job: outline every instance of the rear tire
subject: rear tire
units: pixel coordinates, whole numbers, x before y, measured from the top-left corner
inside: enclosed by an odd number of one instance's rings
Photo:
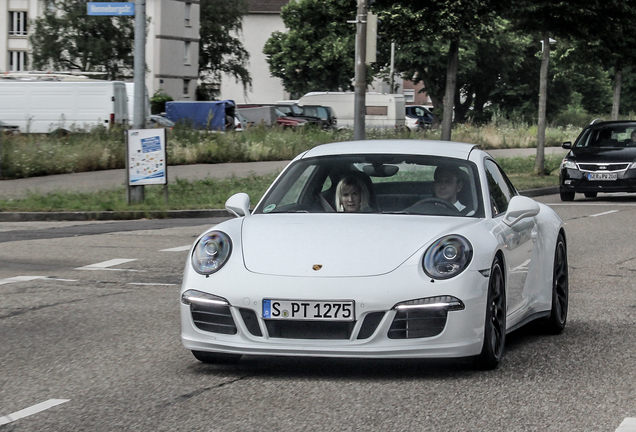
[[[569,289],[569,279],[568,270],[567,249],[563,235],[559,234],[556,245],[555,252],[553,272],[552,293],[552,303],[550,317],[546,320],[544,328],[546,333],[555,335],[561,333],[564,329],[566,325],[568,309]]]
[[[573,201],[575,197],[575,192],[565,192],[561,191],[560,194],[561,201]]]
[[[194,351],[193,349],[192,353],[196,359],[204,363],[209,364],[232,364],[238,362],[243,355],[237,354],[231,354],[210,352],[200,351]]]
[[[476,367],[483,370],[490,370],[496,368],[503,358],[506,334],[506,306],[505,283],[501,260],[497,258],[493,263],[491,268],[489,281],[486,307],[484,336],[482,350],[480,354],[476,357],[474,362]]]

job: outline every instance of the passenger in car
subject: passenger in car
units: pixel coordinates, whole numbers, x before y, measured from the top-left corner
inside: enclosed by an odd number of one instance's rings
[[[336,188],[336,198],[335,203],[337,212],[371,212],[372,210],[369,205],[369,191],[361,179],[353,175],[348,175],[341,179]]]
[[[459,167],[448,165],[441,165],[436,168],[434,175],[434,194],[436,198],[445,200],[454,205],[457,210],[468,216],[474,215],[474,211],[468,209],[459,201],[457,196],[464,186],[462,180],[464,177]]]

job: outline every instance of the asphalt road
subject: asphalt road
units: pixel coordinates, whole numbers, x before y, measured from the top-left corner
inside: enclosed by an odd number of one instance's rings
[[[462,361],[305,359],[274,357],[246,357],[235,365],[217,366],[200,364],[181,345],[179,335],[178,292],[188,247],[199,233],[219,220],[106,222],[34,222],[0,223],[0,431],[250,431],[255,430],[316,431],[602,431],[631,430],[636,416],[636,292],[632,278],[636,269],[636,246],[634,240],[635,197],[613,197],[562,203],[554,195],[537,199],[551,204],[567,224],[570,265],[570,311],[568,325],[563,335],[547,337],[528,329],[508,335],[506,356],[497,371],[475,372]]]

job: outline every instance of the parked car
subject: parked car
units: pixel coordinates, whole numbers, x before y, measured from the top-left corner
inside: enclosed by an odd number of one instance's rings
[[[623,192],[636,192],[636,121],[595,121],[582,130],[574,143],[568,142],[563,143],[562,148],[570,150],[561,163],[559,176],[560,188],[560,196],[562,201],[573,201],[576,193],[583,193],[585,197],[590,198],[596,197],[598,193]]]
[[[321,127],[326,130],[337,130],[337,119],[336,115],[334,111],[331,107],[327,106],[315,105],[304,105],[300,107],[302,110],[304,115],[313,117],[321,119]]]
[[[161,115],[150,115],[148,121],[148,128],[164,128],[171,129],[175,126],[174,122]]]
[[[568,308],[568,272],[566,235],[562,221],[551,208],[519,194],[493,158],[473,144],[418,140],[371,140],[320,145],[297,156],[278,177],[252,211],[248,194],[238,193],[227,200],[226,209],[238,217],[209,228],[193,244],[183,278],[180,309],[183,345],[201,362],[235,362],[244,354],[252,355],[387,358],[473,357],[480,368],[495,368],[502,359],[507,334],[533,320],[541,320],[545,333],[558,334],[565,328]],[[342,191],[341,179],[356,183],[366,212],[350,213],[335,211]],[[434,194],[437,170],[452,169],[457,200],[464,210]],[[353,189],[343,189],[351,197]]]
[[[277,125],[286,128],[296,128],[301,126],[305,126],[307,124],[307,120],[303,118],[289,116],[287,115],[277,108],[276,107],[277,121]]]
[[[325,126],[324,122],[319,117],[306,114],[302,108],[295,103],[287,102],[280,102],[275,105],[277,109],[285,114],[286,116],[291,117],[302,119],[308,123],[314,125],[318,127],[324,128]]]
[[[428,109],[423,106],[419,105],[410,105],[405,107],[405,111],[406,123],[407,127],[411,130],[417,130],[421,129],[430,128],[433,122],[434,116]]]

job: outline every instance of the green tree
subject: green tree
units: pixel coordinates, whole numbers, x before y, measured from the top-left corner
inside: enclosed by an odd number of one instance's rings
[[[546,113],[548,90],[548,80],[551,46],[550,41],[551,37],[578,40],[582,40],[588,37],[588,30],[597,25],[599,20],[599,0],[584,0],[577,2],[572,2],[560,0],[510,0],[507,10],[509,16],[518,28],[531,34],[539,34],[542,42],[542,53],[540,70],[537,139],[537,153],[535,167],[535,172],[539,175],[544,175],[545,167],[545,147]]]
[[[87,72],[104,72],[108,79],[119,79],[130,74],[134,66],[133,50],[134,38],[134,16],[87,16],[87,0],[42,0],[43,15],[32,22],[33,30],[30,40],[32,47],[32,68],[37,69],[77,70]]]
[[[446,67],[443,103],[442,140],[450,140],[454,105],[456,97],[460,50],[462,38],[488,34],[493,31],[493,24],[499,9],[505,3],[501,0],[429,0],[425,2],[418,0],[377,0],[373,7],[379,11],[379,15],[390,38],[403,47],[417,48],[418,43],[420,52],[428,50],[428,46],[443,44],[446,46]]]
[[[200,3],[200,19],[199,70],[203,84],[198,90],[199,97],[206,99],[212,99],[218,96],[218,86],[223,74],[230,75],[242,83],[246,90],[251,84],[251,78],[247,65],[249,54],[243,46],[238,36],[242,31],[243,16],[247,13],[247,9],[244,0],[205,0]]]
[[[355,43],[355,25],[347,23],[347,19],[352,19],[356,11],[356,0],[300,0],[291,2],[282,8],[281,16],[288,32],[274,32],[264,47],[271,74],[281,79],[286,90],[292,94],[301,95],[310,91],[333,91],[353,89]]]

